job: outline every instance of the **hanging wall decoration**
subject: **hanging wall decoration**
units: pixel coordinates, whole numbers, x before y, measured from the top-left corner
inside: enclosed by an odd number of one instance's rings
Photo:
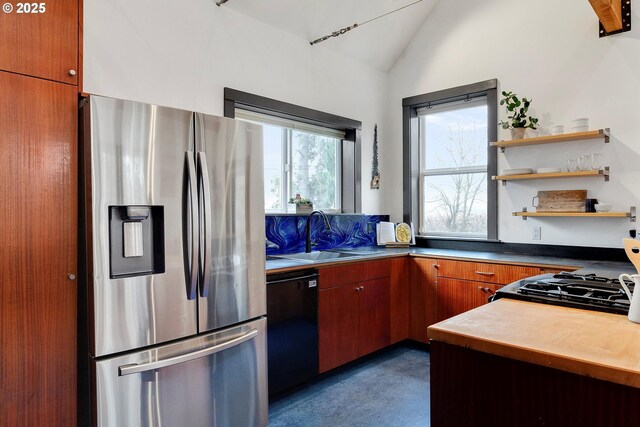
[[[377,124],[375,124],[374,131],[373,151],[372,168],[372,176],[370,185],[371,189],[379,189],[379,185],[380,177],[378,166],[379,166],[378,161],[378,147],[377,128]]]

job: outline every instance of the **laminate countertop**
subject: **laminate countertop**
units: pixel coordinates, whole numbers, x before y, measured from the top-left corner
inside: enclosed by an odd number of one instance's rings
[[[631,262],[606,262],[594,260],[581,260],[577,259],[506,253],[424,248],[416,247],[401,249],[397,248],[371,247],[365,248],[343,249],[347,252],[351,250],[362,250],[363,254],[353,257],[311,261],[280,258],[276,256],[267,256],[266,269],[268,273],[282,272],[324,266],[333,264],[353,262],[390,257],[411,256],[470,261],[518,265],[532,265],[551,268],[566,268],[570,270],[576,270],[580,273],[612,274],[616,276],[623,272],[636,272]]]
[[[629,321],[626,316],[508,299],[501,299],[428,327],[429,339],[487,353],[570,372],[620,384],[640,388],[640,325]]]

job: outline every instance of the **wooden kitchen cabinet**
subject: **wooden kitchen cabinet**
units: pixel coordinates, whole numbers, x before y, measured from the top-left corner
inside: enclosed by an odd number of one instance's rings
[[[2,254],[0,258],[0,426],[76,426],[76,384],[77,380],[76,339],[76,282],[72,280],[76,274],[77,219],[77,87],[5,72],[0,72],[0,92],[3,96],[0,102],[0,202]]]
[[[391,345],[409,338],[410,324],[410,257],[404,256],[402,257],[394,258],[390,260],[390,279],[391,293],[390,297],[391,301],[390,325],[391,331]]]
[[[504,284],[508,284],[520,279],[540,274],[540,268],[527,266],[498,264],[468,261],[444,260],[439,260],[438,267],[438,276],[492,283]]]
[[[78,85],[79,57],[79,36],[80,0],[65,0],[33,3],[6,3],[13,5],[13,11],[9,13],[0,13],[0,70],[12,72],[70,84]]]
[[[482,282],[443,278],[438,278],[437,301],[437,320],[440,321],[454,316],[488,303],[488,298],[498,290],[502,285],[491,284]]]
[[[415,257],[410,259],[410,311],[409,336],[411,339],[425,343],[429,342],[427,331],[428,326],[437,322],[437,270],[438,260],[435,259]]]
[[[391,341],[390,334],[391,329],[390,320],[390,279],[387,277],[361,282],[358,297],[358,357],[362,356],[390,345]]]
[[[324,372],[358,358],[358,297],[357,284],[352,285],[342,286],[319,291],[318,305],[319,327],[319,371]]]
[[[319,330],[319,371],[322,373],[369,353],[387,346],[391,343],[391,297],[390,260],[380,260],[321,268],[320,276],[318,304]]]
[[[437,321],[444,320],[487,303],[490,296],[503,286],[521,279],[543,273],[539,267],[488,263],[468,261],[446,260],[438,260],[437,269]]]

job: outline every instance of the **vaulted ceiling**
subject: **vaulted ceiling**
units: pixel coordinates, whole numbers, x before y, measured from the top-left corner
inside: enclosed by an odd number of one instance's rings
[[[357,23],[359,24],[412,3],[416,0],[230,0],[221,7],[227,7],[288,32],[303,39],[311,41]],[[425,20],[432,8],[438,0],[423,0],[411,6],[389,15],[365,24],[343,35],[329,39],[310,48],[320,47],[333,49],[385,72],[390,69]]]

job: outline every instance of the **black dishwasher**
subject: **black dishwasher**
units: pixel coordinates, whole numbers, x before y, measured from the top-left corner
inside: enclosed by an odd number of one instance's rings
[[[317,312],[318,298],[317,290],[318,280],[317,269],[270,275],[267,276],[267,325],[268,359],[268,381],[269,395],[273,396],[301,384],[318,375],[318,316]]]

